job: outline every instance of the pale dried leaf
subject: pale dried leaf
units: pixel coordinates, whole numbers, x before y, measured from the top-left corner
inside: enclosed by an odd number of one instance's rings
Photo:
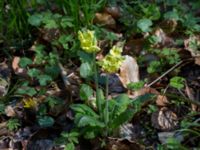
[[[119,18],[121,16],[119,7],[111,6],[113,7],[105,7],[104,11],[109,14],[114,18]]]
[[[184,43],[185,49],[191,52],[191,55],[194,57],[200,57],[200,49],[199,51],[200,45],[200,36],[191,36],[190,38],[185,40]]]
[[[14,108],[12,106],[9,105],[5,108],[5,112],[8,117],[12,117],[16,116],[16,114]]]
[[[156,89],[148,87],[145,87],[139,90],[135,91],[133,91],[133,92],[129,94],[129,97],[133,99],[139,96],[141,96],[147,94],[152,94],[159,95],[160,94]]]
[[[188,86],[186,82],[185,87],[185,91],[189,99],[194,100],[195,100],[195,98],[193,89]],[[193,104],[191,104],[191,106],[193,111],[197,111],[198,107],[197,105]]]
[[[16,75],[26,76],[27,74],[26,75],[26,70],[22,68],[19,66],[20,58],[21,57],[15,56],[14,57],[12,62],[12,66],[13,70],[14,71]]]
[[[167,109],[169,108],[164,107],[163,108],[162,107],[160,111],[159,109],[159,111],[152,114],[152,123],[155,128],[165,131],[165,130],[168,131],[173,129],[177,126],[178,122],[178,119],[176,114],[170,110]]]
[[[183,135],[180,134],[176,135],[176,132],[159,132],[158,135],[159,140],[162,144],[166,144],[167,143],[167,139],[173,137],[177,139],[177,140],[181,142],[181,140],[182,142],[184,138]]]
[[[114,19],[110,14],[106,13],[96,13],[95,16],[94,23],[101,24],[99,25],[104,25],[110,28],[115,28],[116,27],[116,23]]]
[[[170,47],[174,45],[175,44],[172,38],[168,37],[164,31],[160,28],[157,28],[154,32],[153,36],[154,34],[157,38],[158,36],[159,42],[158,44],[161,44],[161,46],[165,46]]]
[[[132,82],[139,82],[139,68],[137,62],[133,57],[127,55],[126,54],[125,59],[120,68],[120,72],[119,77],[124,87],[127,87],[127,83],[128,84]]]

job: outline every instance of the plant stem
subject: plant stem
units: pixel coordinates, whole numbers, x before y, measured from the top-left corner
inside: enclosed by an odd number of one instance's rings
[[[105,108],[105,117],[106,131],[106,137],[108,134],[108,129],[109,115],[109,109],[108,98],[108,94],[109,90],[108,87],[109,81],[109,77],[107,73],[106,75],[106,86],[105,91],[106,89],[105,94],[105,101],[106,99]]]
[[[101,105],[101,101],[99,88],[98,79],[98,70],[97,72],[98,68],[97,70],[96,59],[96,55],[97,54],[93,53],[93,57],[94,67],[95,79],[96,93],[96,103],[98,111],[102,119],[102,114],[101,111],[102,113]]]

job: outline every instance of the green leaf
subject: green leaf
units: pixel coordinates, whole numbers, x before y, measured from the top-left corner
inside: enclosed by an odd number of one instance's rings
[[[37,76],[37,78],[38,79],[41,86],[43,86],[47,85],[48,82],[52,81],[52,80],[51,76],[47,75],[41,75]]]
[[[83,51],[78,51],[78,55],[80,58],[81,62],[87,62],[92,63],[93,62],[93,58],[92,54],[87,53]]]
[[[161,62],[159,61],[152,61],[147,69],[148,74],[149,73],[153,73],[158,72],[161,70]]]
[[[0,114],[4,114],[5,112],[5,104],[1,103],[0,104]]]
[[[94,112],[91,108],[84,104],[73,104],[69,106],[71,107],[70,108],[74,110],[76,113],[80,113],[80,114],[92,116],[96,118],[100,117],[95,113],[97,112]]]
[[[90,63],[86,62],[84,63],[82,63],[80,67],[80,73],[81,77],[85,78],[90,77],[93,73],[92,69],[92,65]]]
[[[24,88],[19,88],[16,92],[17,94],[24,95],[28,95],[32,97],[33,96],[38,93],[37,92],[35,89],[36,88],[28,87],[22,87]]]
[[[116,116],[117,116],[124,112],[127,108],[131,101],[130,100],[127,94],[122,94],[116,98],[115,99],[116,103],[115,104],[113,115]]]
[[[93,90],[90,86],[86,84],[82,84],[80,90],[80,97],[81,99],[86,101],[86,100],[90,99],[90,98],[93,94],[94,91]]]
[[[38,122],[40,126],[46,128],[44,127],[49,127],[53,126],[54,122],[54,119],[52,117],[48,116],[43,116],[45,117],[40,117],[38,120]]]
[[[75,147],[73,143],[70,143],[66,144],[66,145],[64,149],[65,150],[75,150]]]
[[[179,20],[179,16],[176,11],[168,11],[170,12],[166,12],[164,15],[164,18],[168,20],[173,20],[171,19],[178,20]]]
[[[143,87],[144,87],[145,82],[143,81],[139,81],[137,82],[132,82],[127,85],[127,88],[133,90],[138,90],[142,88]]]
[[[51,108],[52,108],[59,103],[59,102],[57,98],[52,96],[48,96],[45,100],[45,103],[46,101]]]
[[[24,68],[28,65],[32,64],[33,63],[32,60],[26,57],[23,57],[21,58],[19,63],[20,67]]]
[[[56,24],[56,20],[50,19],[45,21],[45,26],[44,27],[48,29],[54,29],[59,27],[57,23]]]
[[[31,15],[28,19],[29,24],[31,24],[33,26],[39,27],[41,24],[43,16],[40,14],[33,14],[35,15]]]
[[[78,127],[83,127],[87,126],[96,127],[101,127],[101,128],[105,127],[105,124],[102,122],[98,120],[97,119],[97,118],[90,116],[82,115],[77,123]]]
[[[60,70],[58,66],[57,65],[49,66],[46,65],[45,68],[45,73],[50,76],[54,79],[58,77],[60,73]]]
[[[170,86],[171,86],[178,89],[182,89],[184,86],[185,79],[182,77],[176,76],[170,79]]]
[[[17,129],[20,125],[19,120],[15,118],[11,119],[9,119],[7,123],[7,125],[8,129],[12,131]]]
[[[141,111],[142,106],[145,102],[154,100],[155,99],[155,95],[153,94],[144,94],[146,95],[142,95],[137,97],[131,101],[131,103],[134,109],[135,113]]]
[[[133,109],[127,109],[127,110],[120,114],[119,116],[112,120],[111,127],[113,129],[117,128],[118,127],[124,123],[130,120],[133,116],[135,112]]]
[[[74,27],[73,22],[72,24],[73,19],[71,18],[63,17],[61,20],[61,25],[63,28],[70,27]]]
[[[58,42],[62,44],[63,48],[67,50],[68,49],[69,49],[68,45],[69,47],[68,43],[69,44],[68,42],[72,42],[73,40],[73,36],[71,35],[61,35],[58,40]]]
[[[140,19],[137,23],[137,27],[143,32],[147,32],[151,31],[151,28],[150,28],[153,24],[151,20],[149,19],[145,19],[147,18],[143,19]]]
[[[40,74],[40,70],[39,70],[35,68],[31,69],[28,70],[28,75],[31,77],[36,77]]]

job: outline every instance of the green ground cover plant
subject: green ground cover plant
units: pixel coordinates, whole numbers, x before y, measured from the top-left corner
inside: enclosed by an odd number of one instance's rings
[[[200,145],[199,112],[200,104],[199,100],[200,78],[199,58],[200,54],[200,11],[200,2],[195,0],[188,1],[182,0],[88,0],[1,0],[0,5],[0,139],[0,148],[15,149],[63,149],[67,150],[88,149],[98,150],[103,149],[107,150],[136,149],[140,150],[147,149],[165,150],[170,149],[198,149]]]

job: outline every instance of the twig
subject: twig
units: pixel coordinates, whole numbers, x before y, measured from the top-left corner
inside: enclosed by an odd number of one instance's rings
[[[147,87],[150,87],[151,86],[161,79],[165,76],[172,71],[181,64],[184,62],[182,61],[181,61],[175,65],[164,73],[159,77],[152,82],[147,85]]]

